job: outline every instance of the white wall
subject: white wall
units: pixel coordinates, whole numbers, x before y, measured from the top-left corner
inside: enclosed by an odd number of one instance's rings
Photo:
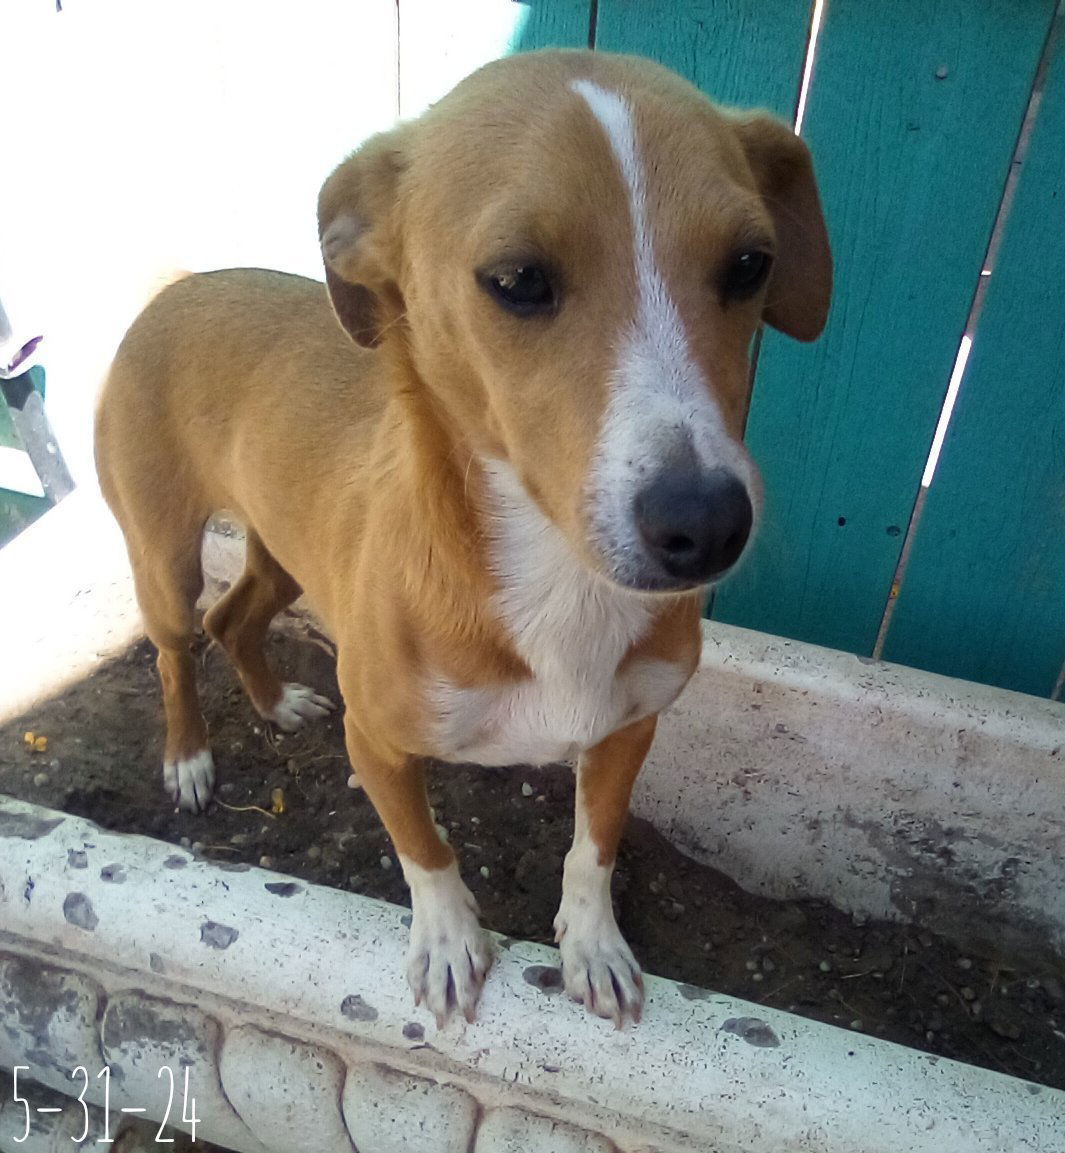
[[[157,280],[175,268],[201,269],[242,264],[266,266],[319,276],[315,207],[318,187],[334,165],[368,135],[391,125],[399,109],[396,0],[172,0],[65,0],[61,15],[50,0],[4,0],[0,5],[0,103],[4,117],[0,168],[0,293],[15,325],[46,332],[50,415],[78,480],[91,474],[90,428],[93,399],[106,364],[125,327]]]
[[[0,0],[0,296],[19,329],[45,332],[49,413],[76,480],[91,478],[91,412],[99,383],[124,329],[159,281],[175,269],[199,270],[238,265],[267,266],[319,277],[315,208],[318,188],[334,165],[369,135],[421,110],[474,68],[512,48],[529,13],[526,5],[508,0],[161,0],[65,0],[59,15],[52,0]],[[400,85],[399,29],[404,44]]]

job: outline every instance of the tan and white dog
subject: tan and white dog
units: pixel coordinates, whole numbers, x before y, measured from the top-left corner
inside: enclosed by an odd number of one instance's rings
[[[762,320],[803,341],[820,334],[830,301],[831,259],[808,150],[787,126],[763,114],[722,113],[680,77],[646,60],[597,53],[544,51],[486,65],[419,119],[370,140],[334,172],[320,193],[319,222],[327,285],[267,270],[228,270],[189,277],[164,290],[137,319],[121,344],[99,405],[95,451],[103,490],[125,533],[148,635],[157,647],[167,720],[163,783],[181,808],[203,810],[216,778],[190,656],[205,521],[227,508],[247,525],[247,570],[203,621],[229,655],[260,715],[289,730],[333,706],[306,686],[281,683],[263,658],[268,623],[303,590],[336,641],[349,758],[393,840],[413,896],[408,981],[441,1023],[456,1009],[471,1019],[492,954],[473,899],[427,805],[423,758],[505,765],[578,758],[576,821],[556,924],[566,989],[595,1013],[621,1023],[641,1013],[641,972],[614,919],[609,886],[632,787],[662,710],[676,698],[698,663],[704,590],[738,562],[759,513],[760,478],[741,441],[748,395],[749,345]]]

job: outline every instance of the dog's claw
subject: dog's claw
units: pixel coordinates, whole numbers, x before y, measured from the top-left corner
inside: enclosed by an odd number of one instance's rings
[[[412,883],[413,909],[407,976],[417,1006],[423,1006],[434,1015],[438,1029],[442,1029],[456,1010],[470,1023],[475,1019],[478,1000],[493,958],[490,939],[479,923],[476,902],[458,876],[457,867],[436,874],[424,873]],[[436,888],[435,892],[425,891],[427,877]]]
[[[434,1016],[438,1029],[443,1029],[456,1009],[470,1023],[475,1019],[477,1003],[492,959],[487,935],[474,918],[471,924],[455,927],[454,931],[429,943],[416,942],[417,920],[412,926],[412,940],[408,971],[408,981],[414,994],[415,1005],[426,1007]]]
[[[325,717],[335,709],[334,703],[328,698],[316,693],[308,687],[295,682],[290,682],[283,685],[281,698],[270,710],[264,713],[264,717],[286,732],[293,732],[300,728],[305,721]]]
[[[644,991],[641,971],[629,947],[614,923],[600,925],[596,930],[578,931],[575,926],[567,926],[561,917],[556,924],[556,939],[560,944],[564,986],[570,997],[583,1003],[590,1013],[612,1021],[617,1029],[623,1029],[627,1022],[640,1023]]]
[[[215,774],[212,755],[209,750],[205,749],[188,758],[164,762],[163,769],[164,789],[179,809],[198,814],[205,811],[213,793]]]

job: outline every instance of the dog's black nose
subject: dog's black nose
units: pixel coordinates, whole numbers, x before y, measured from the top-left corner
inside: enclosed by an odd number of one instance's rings
[[[670,576],[679,580],[701,583],[723,573],[738,560],[749,537],[753,521],[753,508],[746,488],[735,474],[725,469],[716,469],[710,472],[690,470],[663,472],[635,497],[635,518],[641,536],[649,552]]]

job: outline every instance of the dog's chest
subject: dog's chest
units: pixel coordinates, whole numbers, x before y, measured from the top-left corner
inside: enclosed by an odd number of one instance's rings
[[[659,711],[674,700],[688,677],[681,665],[659,660],[632,663],[621,675],[614,670],[559,665],[515,684],[490,687],[463,688],[438,680],[431,695],[436,717],[435,752],[443,760],[489,765],[544,764],[570,760],[625,725]]]
[[[545,763],[567,759],[596,744],[618,728],[664,708],[677,696],[689,673],[681,664],[658,660],[622,661],[653,624],[649,601],[614,586],[588,571],[558,529],[539,512],[504,465],[489,473],[494,502],[491,526],[491,559],[499,590],[492,606],[513,645],[533,675],[518,682],[463,688],[437,676],[430,690],[436,756],[449,760],[486,764]]]

